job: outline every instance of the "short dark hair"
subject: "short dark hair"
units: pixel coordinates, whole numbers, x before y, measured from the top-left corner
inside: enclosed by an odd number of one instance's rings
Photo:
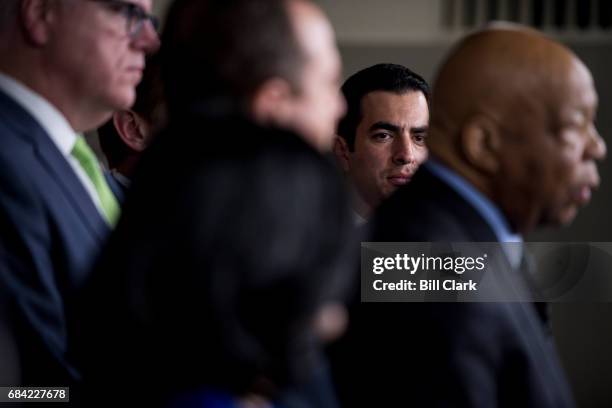
[[[341,89],[347,103],[347,112],[338,125],[337,134],[345,139],[350,151],[354,150],[356,130],[362,118],[362,98],[370,92],[379,91],[386,91],[399,94],[411,91],[418,91],[423,93],[429,105],[430,95],[430,88],[427,82],[419,75],[402,65],[385,63],[372,66],[357,72],[347,79]]]
[[[159,56],[156,54],[148,59],[142,80],[136,89],[136,98],[131,110],[139,115],[155,129],[161,127],[164,121],[164,97],[163,86],[161,80],[161,68]],[[133,154],[132,150],[124,143],[114,125],[113,117],[98,129],[99,140],[102,151],[106,157],[110,168],[115,168],[131,154]]]
[[[260,85],[268,79],[275,77],[286,79],[294,88],[298,89],[305,56],[297,40],[288,9],[288,0],[176,0],[169,12],[162,42],[163,75],[166,85],[170,115],[181,114],[186,110],[214,111],[248,113],[248,102]]]

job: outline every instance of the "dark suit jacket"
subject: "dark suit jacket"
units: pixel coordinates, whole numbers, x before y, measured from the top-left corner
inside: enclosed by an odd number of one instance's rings
[[[125,200],[126,195],[128,191],[128,187],[123,185],[120,181],[115,178],[113,174],[109,171],[105,171],[104,174],[106,181],[117,200],[121,206]]]
[[[568,407],[573,405],[569,389],[558,361],[553,343],[532,303],[360,303],[356,292],[351,313],[353,321],[345,338],[332,349],[332,365],[343,407],[368,406],[461,407]],[[486,222],[464,199],[425,168],[421,168],[410,184],[401,189],[382,206],[373,224],[372,241],[423,242],[495,242],[496,237]],[[494,260],[494,268],[511,270],[505,256]],[[517,270],[506,277],[519,287],[525,284]]]
[[[66,319],[72,297],[85,281],[92,263],[110,230],[71,167],[39,124],[22,108],[6,95],[0,91],[0,136],[2,147],[0,151],[0,253],[8,254],[1,259],[0,283],[9,288],[11,302],[9,306],[14,335],[19,345],[22,384],[43,385],[61,385],[77,379],[79,375],[68,355]]]

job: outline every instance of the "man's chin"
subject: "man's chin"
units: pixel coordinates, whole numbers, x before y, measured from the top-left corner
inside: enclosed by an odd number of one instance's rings
[[[578,209],[575,205],[561,210],[559,213],[555,214],[555,216],[548,220],[547,226],[560,227],[565,227],[570,225],[575,219],[578,213]]]
[[[382,191],[381,191],[379,200],[382,201],[386,200],[387,199],[393,195],[398,189],[398,187],[397,186],[389,185]]]
[[[135,102],[136,96],[134,89],[129,89],[119,93],[118,93],[112,97],[109,104],[113,110],[127,110],[131,108]]]

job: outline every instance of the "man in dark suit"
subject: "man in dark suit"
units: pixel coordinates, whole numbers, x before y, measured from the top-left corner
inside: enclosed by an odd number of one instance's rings
[[[134,89],[142,74],[145,54],[157,48],[159,40],[151,21],[151,0],[137,0],[122,2],[85,1],[71,2],[49,2],[41,0],[8,0],[0,4],[0,136],[3,146],[0,152],[0,253],[7,253],[2,259],[0,282],[8,291],[11,329],[19,349],[21,383],[25,385],[63,385],[79,379],[79,374],[67,353],[66,323],[72,297],[84,283],[92,263],[119,214],[117,203],[103,176],[95,156],[79,134],[100,125],[116,109],[127,109],[134,101]]]
[[[381,207],[374,224],[374,241],[434,242],[513,242],[511,250],[502,251],[489,272],[498,278],[505,271],[513,290],[521,292],[526,283],[523,273],[531,273],[522,254],[522,235],[541,225],[563,225],[571,221],[599,182],[596,162],[605,156],[605,145],[593,125],[597,98],[590,71],[570,50],[532,30],[506,26],[490,28],[467,37],[452,51],[439,72],[433,90],[432,122],[428,138],[431,161],[422,166],[410,184],[402,188]],[[366,401],[386,406],[485,407],[570,407],[573,401],[546,325],[544,305],[530,302],[473,302],[469,303],[393,303],[361,304],[355,315],[356,323],[347,349],[360,369],[353,377],[356,391],[343,393],[347,407]]]

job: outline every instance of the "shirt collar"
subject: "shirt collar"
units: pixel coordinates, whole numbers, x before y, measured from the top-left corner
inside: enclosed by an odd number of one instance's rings
[[[114,179],[121,185],[126,188],[130,188],[132,180],[130,179],[115,169],[111,169],[110,171]]]
[[[491,228],[502,247],[510,264],[515,268],[520,266],[522,255],[523,239],[521,235],[512,232],[506,219],[502,213],[496,205],[462,177],[435,159],[430,158],[424,165],[435,175],[447,184],[469,203],[479,214]]]
[[[360,227],[366,224],[367,223],[367,219],[354,210],[352,210],[353,220],[354,225],[358,227]]]
[[[44,98],[23,84],[5,74],[0,73],[0,89],[12,98],[36,120],[46,132],[60,151],[65,157],[69,156],[77,138],[76,134],[62,113]]]

